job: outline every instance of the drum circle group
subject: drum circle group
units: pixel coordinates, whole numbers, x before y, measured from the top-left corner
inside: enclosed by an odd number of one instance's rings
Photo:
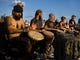
[[[63,47],[65,52],[64,51],[65,56],[65,58],[64,56],[65,60],[69,60],[73,59],[71,60],[76,59],[79,57],[80,57],[80,37],[78,36],[79,37],[72,35],[74,34],[64,33],[66,34],[58,33],[61,34],[57,37],[60,37],[62,34],[62,38],[61,36],[62,40],[66,41],[64,42],[65,44],[64,43],[65,47]],[[34,45],[39,42],[43,42],[44,43],[43,41],[47,41],[44,39],[49,38],[54,38],[52,39],[58,41],[56,39],[55,33],[54,35],[52,32],[52,31],[39,32],[35,31],[29,31],[27,32],[23,31],[21,35],[23,35],[24,38],[20,38],[20,40],[18,40],[18,43],[21,39],[23,40],[30,40],[32,45]],[[54,43],[55,45],[55,42],[56,41],[52,41],[51,44],[53,44]],[[54,46],[54,50],[57,50],[55,48]],[[16,44],[17,44],[16,40],[14,43],[16,42]],[[25,45],[26,45],[25,41],[24,41]],[[57,45],[58,42],[56,42],[56,43]],[[28,38],[25,38],[26,36]],[[19,45],[21,46],[20,43]],[[18,39],[18,37],[16,38]],[[59,43],[60,45],[60,41]],[[56,48],[58,48],[57,46]],[[47,36],[47,37],[46,38],[46,36]],[[61,40],[61,39],[60,38],[60,40]],[[12,45],[12,44],[11,43],[11,45]],[[40,43],[40,45],[41,45],[41,44]],[[62,46],[60,46],[60,47],[61,47]],[[39,52],[40,52],[40,51],[39,50]],[[24,37],[24,36],[25,36],[25,37]]]

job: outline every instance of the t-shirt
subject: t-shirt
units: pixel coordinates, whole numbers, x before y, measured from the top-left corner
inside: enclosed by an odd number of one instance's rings
[[[30,23],[30,27],[33,23],[37,25],[37,29],[40,30],[42,29],[42,20],[40,20],[32,19]]]
[[[46,25],[50,28],[55,28],[56,27],[56,23],[52,21],[48,20],[45,22],[45,26]]]

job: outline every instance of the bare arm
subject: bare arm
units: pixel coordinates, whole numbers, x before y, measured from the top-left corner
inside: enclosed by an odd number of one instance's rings
[[[48,30],[52,30],[57,31],[60,29],[53,28],[49,28],[46,24],[44,28],[44,29]]]
[[[49,30],[53,29],[51,28],[49,28],[46,24],[44,27],[44,29]]]

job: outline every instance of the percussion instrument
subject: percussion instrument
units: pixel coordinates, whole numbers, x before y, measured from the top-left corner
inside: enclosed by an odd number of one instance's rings
[[[44,36],[40,33],[36,31],[29,31],[28,34],[28,36],[32,39],[36,41],[40,41],[44,39]]]
[[[43,34],[49,38],[53,38],[54,36],[54,34],[52,32],[48,31],[44,31]]]

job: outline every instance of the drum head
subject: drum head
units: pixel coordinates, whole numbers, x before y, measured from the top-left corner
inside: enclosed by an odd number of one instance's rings
[[[53,37],[55,35],[51,32],[49,31],[45,31],[42,33],[48,37]]]
[[[34,31],[29,31],[28,33],[29,37],[36,41],[40,41],[44,39],[44,37],[41,33]]]

